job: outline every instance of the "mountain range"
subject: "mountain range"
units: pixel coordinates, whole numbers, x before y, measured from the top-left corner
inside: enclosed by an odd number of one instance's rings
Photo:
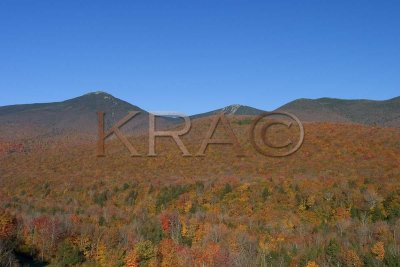
[[[12,105],[0,107],[0,139],[20,139],[46,135],[61,135],[67,132],[78,132],[92,134],[97,131],[97,110],[106,112],[105,121],[106,128],[110,127],[131,111],[140,111],[128,128],[130,130],[134,129],[139,132],[147,129],[148,121],[148,112],[139,107],[117,98],[107,93],[98,91],[60,102],[33,104]],[[288,103],[275,110],[279,111],[287,111],[297,116],[303,122],[329,122],[362,124],[386,127],[400,127],[400,97],[390,99],[382,101],[368,100],[347,100],[331,98],[307,99],[299,99]],[[252,116],[260,114],[266,111],[247,106],[235,104],[219,109],[191,116],[192,119],[203,118],[222,112],[228,115],[239,116]],[[176,125],[177,120],[160,118],[156,120],[158,126]]]

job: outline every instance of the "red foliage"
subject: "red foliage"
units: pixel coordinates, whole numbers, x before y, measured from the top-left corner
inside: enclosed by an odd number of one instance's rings
[[[170,218],[169,214],[165,213],[163,213],[160,215],[160,219],[163,231],[167,233],[171,232],[170,231]]]
[[[203,253],[202,259],[206,264],[208,266],[229,266],[229,256],[228,252],[222,249],[219,244],[213,243],[209,243],[211,244],[208,244]]]
[[[0,215],[0,239],[4,239],[10,237],[15,232],[16,228],[16,219],[11,216],[10,214],[3,212],[1,212]]]
[[[78,215],[74,214],[73,213],[70,217],[71,221],[75,224],[77,224],[81,223],[81,220]]]
[[[25,148],[23,144],[19,143],[13,143],[8,142],[4,143],[0,143],[0,154],[7,153],[11,153],[16,152],[20,153],[25,151]]]

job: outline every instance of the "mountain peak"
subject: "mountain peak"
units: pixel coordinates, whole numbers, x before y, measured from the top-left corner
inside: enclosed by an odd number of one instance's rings
[[[95,92],[90,92],[85,94],[77,98],[87,98],[104,99],[104,100],[111,99],[117,99],[117,98],[110,94],[104,91],[93,91]]]
[[[93,91],[95,92],[90,92],[84,95],[110,95],[110,94],[104,91]]]
[[[33,124],[38,128],[37,132],[31,134],[31,136],[47,134],[52,134],[52,130],[61,131],[81,131],[87,133],[93,134],[97,126],[97,116],[96,112],[100,111],[105,113],[104,122],[105,128],[109,128],[122,118],[132,111],[139,111],[140,113],[136,119],[135,127],[142,127],[146,120],[145,115],[147,112],[138,107],[102,91],[91,92],[71,99],[60,102],[20,105],[2,107],[0,110],[0,124],[10,121],[17,125],[29,125]]]
[[[222,111],[227,114],[232,114],[232,115],[236,113],[239,109],[240,108],[243,106],[239,104],[234,104],[232,105],[227,106],[223,108],[222,107]]]
[[[222,112],[227,115],[258,115],[266,111],[261,110],[251,107],[239,104],[231,104],[233,105],[226,106],[226,107],[211,111],[191,116],[193,118],[200,118],[210,116],[212,116],[221,112]]]
[[[93,92],[90,92],[75,98],[69,99],[60,103],[64,106],[65,109],[73,109],[99,111],[99,110],[104,111],[108,113],[114,113],[118,110],[122,110],[125,112],[135,110],[143,111],[142,109],[116,97],[106,92],[102,91],[97,91]]]

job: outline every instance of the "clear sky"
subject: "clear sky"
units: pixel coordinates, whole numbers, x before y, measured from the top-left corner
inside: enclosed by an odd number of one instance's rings
[[[297,98],[317,98],[321,97],[387,99],[400,95],[400,1],[306,1],[194,0],[130,1],[0,0],[0,105],[40,102],[60,101],[93,91],[101,90],[151,111],[176,111],[192,114],[237,103],[270,110]]]

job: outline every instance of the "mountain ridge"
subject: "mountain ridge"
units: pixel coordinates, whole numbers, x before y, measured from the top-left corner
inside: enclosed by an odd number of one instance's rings
[[[105,125],[107,129],[113,125],[131,111],[137,111],[141,113],[134,117],[135,122],[130,125],[129,131],[135,129],[142,132],[147,131],[148,119],[148,112],[141,108],[102,91],[95,91],[73,98],[57,102],[9,105],[0,107],[0,138],[9,137],[7,139],[39,136],[47,136],[54,133],[62,134],[66,132],[80,131],[93,136],[97,129],[97,120],[96,111],[105,111]],[[301,98],[290,102],[274,110],[290,112],[298,117],[303,122],[322,122],[351,123],[389,127],[400,127],[400,96],[385,100],[351,99],[342,99],[325,97],[316,99]],[[236,116],[253,116],[258,115],[267,111],[244,105],[235,104],[218,109],[190,116],[191,119],[205,118],[223,112],[227,115]],[[171,119],[158,118],[157,123],[164,126],[178,123]]]
[[[386,100],[349,99],[326,98],[310,99],[303,98],[292,101],[278,108],[277,111],[286,111],[295,114],[303,121],[320,122],[324,121],[331,122],[360,123],[358,124],[375,125],[389,127],[400,127],[400,96]]]

